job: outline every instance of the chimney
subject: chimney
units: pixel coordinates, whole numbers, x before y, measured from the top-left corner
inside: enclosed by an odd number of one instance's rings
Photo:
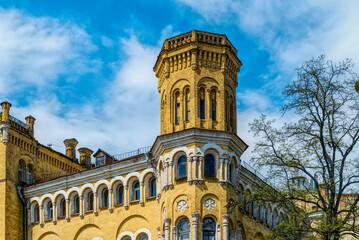
[[[79,163],[89,167],[91,167],[91,156],[93,152],[92,150],[88,148],[83,147],[81,148],[78,149],[79,154],[80,152]]]
[[[70,139],[68,139],[64,140],[64,143],[66,147],[66,156],[73,159],[76,159],[76,147],[78,143],[78,141],[74,138]]]
[[[26,117],[26,119],[25,117],[26,123],[29,127],[29,132],[30,136],[34,137],[34,124],[36,119],[32,116],[30,115]]]
[[[1,103],[2,109],[2,117],[1,121],[4,122],[9,122],[9,113],[11,105],[9,102],[5,101]]]

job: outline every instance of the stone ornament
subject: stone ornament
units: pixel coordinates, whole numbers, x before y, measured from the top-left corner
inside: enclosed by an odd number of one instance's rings
[[[180,211],[184,211],[185,210],[187,206],[187,202],[184,200],[180,200],[177,204],[177,209]]]
[[[206,200],[205,200],[204,204],[206,208],[210,210],[214,209],[216,205],[215,200],[214,200],[210,198]]]

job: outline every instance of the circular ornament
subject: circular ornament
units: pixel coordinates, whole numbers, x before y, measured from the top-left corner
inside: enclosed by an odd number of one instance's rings
[[[205,200],[204,204],[206,208],[210,210],[214,209],[216,205],[215,200],[214,200],[210,198],[206,200]]]
[[[177,204],[177,209],[180,211],[184,211],[187,206],[187,202],[184,200],[180,200]]]

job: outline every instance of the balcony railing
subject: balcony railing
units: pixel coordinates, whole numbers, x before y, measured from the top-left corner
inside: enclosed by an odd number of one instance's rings
[[[143,147],[136,150],[130,151],[131,152],[127,152],[120,154],[114,155],[114,157],[116,160],[120,160],[129,158],[135,156],[149,152],[151,148],[151,146],[146,146],[148,147]]]

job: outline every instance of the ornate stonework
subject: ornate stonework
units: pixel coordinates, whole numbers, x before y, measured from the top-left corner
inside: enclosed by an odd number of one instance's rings
[[[214,200],[210,198],[206,200],[205,200],[204,204],[206,208],[210,210],[214,209],[216,205],[215,200]]]

